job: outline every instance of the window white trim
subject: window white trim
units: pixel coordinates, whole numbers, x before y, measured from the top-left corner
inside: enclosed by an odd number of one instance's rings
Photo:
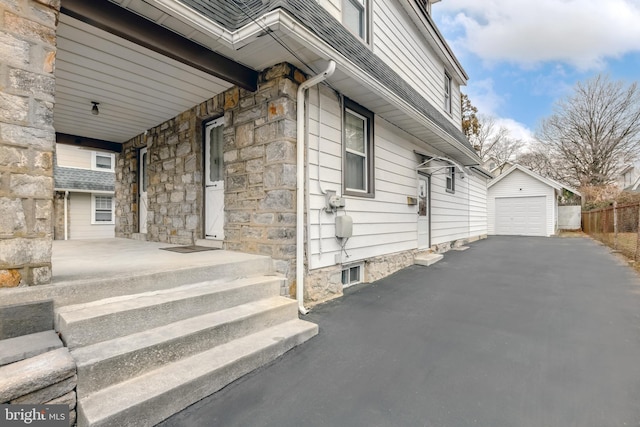
[[[447,113],[452,114],[452,80],[449,74],[445,70],[444,77],[444,108]]]
[[[110,172],[115,172],[115,155],[111,153],[92,151],[92,163],[91,170]],[[105,159],[109,158],[109,167],[105,167]]]
[[[343,18],[342,20],[345,27],[355,35],[366,43],[369,43],[369,0],[342,0],[342,14]],[[359,30],[348,26],[345,19],[345,11],[349,5],[360,12],[360,26]]]
[[[375,178],[374,173],[374,130],[373,126],[374,114],[363,107],[345,98],[343,110],[343,182],[344,194],[363,197],[374,197],[374,182]],[[359,151],[347,148],[346,124],[348,115],[362,120],[364,124],[363,144],[364,152]],[[347,185],[348,163],[348,154],[357,156],[363,159],[363,180],[364,188],[354,188]]]
[[[115,224],[115,202],[113,194],[102,194],[92,193],[91,198],[91,225],[106,225]],[[97,218],[98,217],[97,213],[104,214],[110,213],[110,220],[105,220]],[[110,210],[107,205],[110,204]]]
[[[447,168],[446,179],[446,191],[450,193],[455,193],[455,174],[456,170],[455,166],[452,166]]]
[[[343,266],[342,271],[341,280],[344,288],[346,288],[364,282],[364,263],[357,263]]]

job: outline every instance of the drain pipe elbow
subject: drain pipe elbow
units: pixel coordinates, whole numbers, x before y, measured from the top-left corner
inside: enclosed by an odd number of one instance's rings
[[[296,297],[298,304],[298,309],[301,314],[307,314],[308,310],[304,306],[304,204],[305,199],[304,195],[305,183],[304,165],[305,153],[305,128],[304,121],[305,117],[304,102],[305,91],[311,87],[322,82],[333,74],[337,64],[331,59],[325,71],[315,76],[308,79],[299,86],[297,92],[297,143],[296,147],[297,153],[296,174],[297,174],[296,197],[297,204],[296,209]]]

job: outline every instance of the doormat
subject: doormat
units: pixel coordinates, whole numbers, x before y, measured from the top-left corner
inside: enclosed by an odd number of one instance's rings
[[[163,250],[180,253],[190,253],[206,251],[215,250],[220,249],[218,248],[204,246],[192,245],[190,246],[179,246],[175,247],[159,248]]]

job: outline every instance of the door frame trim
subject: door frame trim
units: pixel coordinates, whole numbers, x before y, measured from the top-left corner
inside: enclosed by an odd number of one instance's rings
[[[426,173],[422,171],[418,171],[418,181],[422,177],[426,178],[427,182],[427,211],[428,233],[428,247],[431,248],[432,244],[432,229],[431,218],[432,214],[431,197],[431,174]]]

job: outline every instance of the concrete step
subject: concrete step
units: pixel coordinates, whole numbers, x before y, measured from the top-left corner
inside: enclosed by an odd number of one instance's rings
[[[430,253],[426,253],[428,254],[420,254],[416,256],[414,260],[414,264],[419,265],[426,266],[430,266],[436,263],[442,259],[443,258],[443,254]]]
[[[92,302],[56,308],[56,327],[66,345],[72,349],[123,336],[164,325],[198,315],[224,309],[251,301],[279,295],[281,283],[285,279],[275,276],[259,276],[224,282],[205,282],[131,295],[110,298]]]
[[[257,332],[263,329],[297,318],[297,305],[295,300],[277,296],[194,317],[164,326],[84,347],[72,351],[72,355],[77,362],[78,374],[77,392],[80,399],[91,393],[137,376],[161,366]]]
[[[0,340],[0,366],[9,364],[39,355],[62,347],[62,342],[56,333],[52,330],[20,336],[3,340]]]
[[[223,247],[223,241],[221,240],[207,239],[198,239],[195,241],[195,245],[215,248],[222,249]]]
[[[140,376],[104,389],[80,400],[78,404],[78,426],[123,426],[127,425],[152,426],[199,400],[217,391],[247,373],[275,359],[290,349],[304,342],[317,334],[318,328],[315,324],[295,319],[230,342],[212,349],[166,365]]]
[[[273,274],[274,270],[272,258],[264,256],[252,255],[227,251],[214,251],[216,256],[210,256],[210,265],[190,265],[188,256],[184,258],[184,263],[178,268],[171,264],[164,267],[154,267],[151,271],[128,272],[121,274],[104,277],[94,275],[87,277],[64,281],[48,285],[8,289],[3,292],[3,298],[0,305],[16,304],[40,300],[53,299],[56,307],[78,304],[114,297],[164,289],[168,289],[190,283],[195,283],[207,281],[214,279],[218,281],[232,280],[244,277]]]

